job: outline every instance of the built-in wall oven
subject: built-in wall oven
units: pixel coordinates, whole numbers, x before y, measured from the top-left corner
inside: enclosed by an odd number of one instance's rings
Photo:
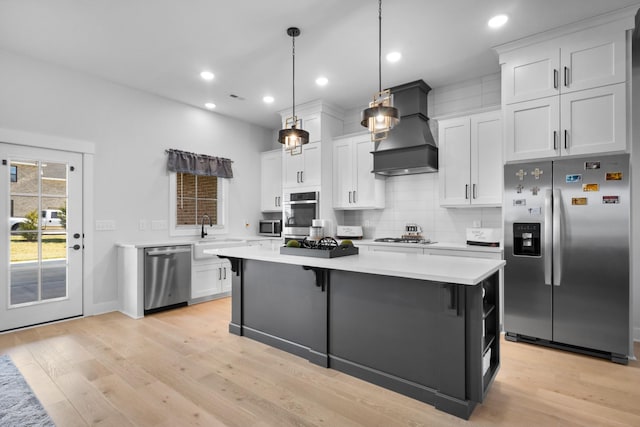
[[[309,232],[313,219],[318,219],[319,215],[319,192],[303,192],[299,193],[285,193],[284,210],[284,225],[283,229],[285,240],[289,239],[302,239],[309,236]]]

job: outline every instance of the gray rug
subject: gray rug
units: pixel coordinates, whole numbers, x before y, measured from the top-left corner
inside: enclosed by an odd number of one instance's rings
[[[55,426],[55,425],[25,380],[8,355],[2,355],[0,358],[0,426],[48,426]]]

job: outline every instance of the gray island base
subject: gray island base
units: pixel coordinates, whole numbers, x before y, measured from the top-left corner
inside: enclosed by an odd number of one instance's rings
[[[231,333],[248,337],[307,359],[312,363],[337,370],[432,405],[438,409],[468,420],[477,403],[481,403],[499,369],[500,359],[498,305],[499,307],[498,275],[504,261],[427,255],[367,253],[329,260],[283,255],[267,249],[248,247],[210,250],[210,254],[230,259],[233,272]]]

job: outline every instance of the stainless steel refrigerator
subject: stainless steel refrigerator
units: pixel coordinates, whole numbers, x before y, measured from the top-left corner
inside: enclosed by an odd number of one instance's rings
[[[630,196],[629,155],[618,155],[505,165],[504,229],[505,235],[504,312],[504,327],[507,340],[533,342],[605,357],[620,363],[626,363],[630,344]]]

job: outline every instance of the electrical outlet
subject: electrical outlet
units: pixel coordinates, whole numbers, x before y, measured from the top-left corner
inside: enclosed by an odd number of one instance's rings
[[[168,228],[168,224],[166,220],[152,220],[151,223],[151,229],[154,230],[165,230]]]
[[[116,230],[116,225],[114,220],[96,220],[95,223],[95,230],[98,231],[111,231]]]
[[[147,221],[143,219],[139,220],[139,230],[141,231],[145,231],[147,228]]]
[[[477,220],[475,220],[472,222],[472,226],[475,228],[480,228],[481,226],[481,221]]]

